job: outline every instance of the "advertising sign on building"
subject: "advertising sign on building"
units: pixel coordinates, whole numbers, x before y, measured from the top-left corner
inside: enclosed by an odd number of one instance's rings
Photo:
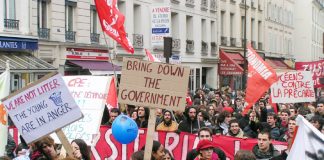
[[[185,67],[178,65],[157,63],[145,61],[141,61],[137,59],[125,58],[123,60],[122,74],[120,83],[118,100],[120,103],[151,107],[152,108],[162,108],[170,110],[184,110],[186,103],[186,98],[190,71],[189,67]]]
[[[272,102],[275,103],[290,103],[307,102],[311,102],[315,101],[315,96],[314,87],[312,79],[312,75],[310,71],[297,71],[293,72],[288,72],[278,73],[278,76],[279,80],[271,86],[271,92]]]
[[[109,60],[109,55],[108,50],[94,49],[75,48],[74,48],[67,48],[66,51],[66,59],[75,60],[98,60],[105,61]]]
[[[16,92],[3,100],[3,103],[9,115],[17,128],[19,132],[27,143],[32,142],[61,128],[69,124],[82,118],[82,113],[80,109],[74,100],[69,91],[61,75],[57,73],[47,77],[47,76],[31,85]]]
[[[163,47],[163,37],[170,37],[171,35],[171,7],[166,5],[163,5],[159,6],[153,6],[151,10],[151,16],[152,32],[151,36],[152,46],[160,48]]]

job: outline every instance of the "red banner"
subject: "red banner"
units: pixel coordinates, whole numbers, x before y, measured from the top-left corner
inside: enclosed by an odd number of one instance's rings
[[[256,52],[251,46],[251,44],[248,44],[247,49],[248,72],[248,76],[246,92],[246,99],[245,99],[248,104],[244,110],[243,114],[246,114],[252,105],[269,89],[272,84],[278,80],[276,73],[270,66],[270,65],[265,62]]]
[[[128,159],[132,153],[140,149],[145,145],[146,141],[146,129],[139,129],[139,135],[134,142],[126,145],[121,144],[115,140],[112,134],[112,130],[106,126],[101,126],[100,131],[100,137],[94,141],[94,145],[91,149],[92,153],[92,159],[98,160],[105,159],[112,159],[117,160]],[[155,132],[155,136],[154,139],[157,140],[167,148],[171,152],[175,159],[180,160],[185,160],[187,153],[196,147],[199,141],[197,135],[189,134],[182,132],[179,134],[172,132]],[[251,150],[257,143],[257,139],[245,139],[235,138],[227,136],[213,136],[213,140],[217,147],[223,150],[226,155],[227,159],[234,160],[234,156],[237,151],[241,149],[246,150]],[[276,141],[271,142],[277,150],[281,151],[287,149],[287,143]],[[16,128],[11,128],[8,133],[12,134],[17,144],[19,144],[18,140],[19,135]]]
[[[313,75],[312,77],[314,84],[314,88],[317,88],[324,87],[324,85],[322,84],[320,84],[320,78],[324,78],[324,60],[319,60],[321,61],[305,62],[296,62],[295,65],[296,70],[311,71]]]
[[[119,11],[117,7],[117,0],[95,0],[96,7],[100,21],[103,31],[120,44],[123,48],[129,52],[134,53],[134,49],[132,45],[126,36],[126,33],[124,27],[125,16],[120,12]]]

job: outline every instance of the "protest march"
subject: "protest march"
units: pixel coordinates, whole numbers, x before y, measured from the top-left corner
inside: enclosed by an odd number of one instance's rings
[[[166,39],[171,36],[169,19],[176,19],[174,13],[170,11],[175,7],[153,5],[150,9],[152,13],[151,21],[154,27],[150,33],[152,44],[159,46],[163,42],[164,60],[158,58],[149,51],[158,52],[160,48],[145,49],[145,55],[135,55],[136,49],[124,27],[126,16],[116,7],[119,5],[127,8],[123,1],[119,3],[115,0],[94,0],[90,7],[92,22],[98,19],[108,50],[114,47],[109,46],[106,36],[126,52],[128,56],[120,55],[111,58],[112,53],[94,49],[84,50],[65,49],[72,55],[61,55],[80,59],[85,58],[101,57],[100,61],[111,64],[113,72],[102,73],[88,63],[88,72],[77,71],[77,74],[69,74],[75,71],[66,66],[67,71],[59,70],[37,76],[33,82],[14,88],[15,76],[11,72],[10,64],[15,62],[6,61],[6,67],[0,75],[0,160],[201,160],[324,160],[324,96],[323,81],[324,75],[323,64],[324,60],[304,62],[295,62],[295,66],[285,70],[277,70],[260,55],[260,44],[257,48],[254,41],[241,43],[244,48],[243,62],[239,64],[223,48],[218,48],[221,58],[216,70],[211,70],[227,76],[243,75],[242,88],[235,87],[238,80],[234,78],[231,86],[222,86],[218,83],[208,87],[209,79],[203,80],[195,76],[193,72],[206,76],[212,71],[195,70],[194,66],[182,64],[180,58],[174,63],[169,62],[176,41],[169,41],[169,51]],[[66,0],[66,17],[73,19],[72,9],[81,3],[77,1]],[[112,58],[123,60],[118,73],[114,66]],[[68,29],[72,23],[66,22],[65,32],[71,35],[76,33]],[[101,37],[94,31],[91,35],[91,41]],[[186,6],[194,8],[194,1],[186,1]],[[186,16],[186,24],[197,22]],[[186,47],[194,44],[187,36]],[[41,6],[54,1],[41,0]],[[204,45],[208,45],[202,37],[201,41],[202,51]],[[44,8],[37,10],[37,13],[47,13]],[[141,10],[134,11],[141,15],[147,14]],[[229,40],[233,48],[235,38]],[[29,46],[21,44],[27,51]],[[183,4],[178,0],[171,3]],[[37,23],[44,23],[43,20],[38,19]],[[228,41],[222,37],[222,44]],[[226,78],[218,81],[230,81]],[[248,6],[245,1],[245,12]],[[92,55],[101,52],[97,57]],[[198,9],[204,10],[208,8],[202,7]],[[201,20],[204,27],[206,21]],[[132,30],[140,30],[136,26]],[[78,66],[83,69],[85,64]],[[211,1],[214,6],[217,1]],[[74,63],[83,63],[76,60]],[[54,31],[61,32],[59,28]],[[57,8],[47,7],[53,10]],[[179,7],[175,10],[183,10]],[[83,12],[80,8],[77,12]],[[88,55],[82,55],[82,51]],[[186,61],[186,55],[182,59]]]

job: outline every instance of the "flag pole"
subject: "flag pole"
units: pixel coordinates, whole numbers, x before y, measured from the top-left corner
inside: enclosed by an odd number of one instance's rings
[[[118,83],[119,83],[116,72],[115,67],[112,60],[111,55],[109,51],[109,46],[107,40],[107,38],[103,30],[102,31],[105,41],[105,42],[107,46],[108,52],[109,60],[112,65],[113,70],[116,83],[115,84],[116,89],[117,89]]]

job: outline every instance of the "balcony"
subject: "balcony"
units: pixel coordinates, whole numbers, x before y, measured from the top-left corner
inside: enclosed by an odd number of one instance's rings
[[[231,3],[235,4],[236,2],[236,0],[230,0]]]
[[[245,42],[243,37],[241,40],[242,44],[241,42],[243,49],[245,46]]]
[[[216,55],[217,53],[217,47],[216,42],[211,42],[211,53],[212,55]]]
[[[263,45],[262,42],[258,42],[258,50],[263,50],[263,47],[262,49]]]
[[[169,0],[172,2],[170,3],[179,4],[180,2],[180,0]]]
[[[141,34],[133,34],[133,47],[135,48],[142,49],[143,47],[143,35]]]
[[[208,54],[208,43],[204,41],[202,41],[201,46],[202,44],[201,49],[201,53],[204,54]]]
[[[94,33],[90,33],[91,44],[92,43],[99,43],[100,34]]]
[[[41,39],[45,40],[49,40],[50,38],[50,29],[48,28],[39,28],[38,31],[38,37]]]
[[[172,42],[172,50],[175,51],[180,51],[181,45],[181,40],[179,39],[173,39]]]
[[[65,31],[65,40],[68,42],[75,42],[75,38],[76,32],[74,31]]]
[[[195,4],[194,6],[194,0],[186,0],[185,6],[192,8],[194,8]]]
[[[210,11],[212,12],[216,12],[217,8],[216,0],[210,0]]]
[[[230,41],[230,46],[235,47],[236,47],[236,38],[232,38],[231,36]]]
[[[256,46],[257,48],[256,43],[255,41],[254,41],[252,41],[251,44],[254,49],[257,49]]]
[[[208,10],[208,1],[206,0],[201,0],[201,10],[206,11]]]
[[[252,9],[256,9],[255,2],[251,2],[251,7]]]
[[[227,37],[221,36],[221,45],[226,46],[227,46]]]
[[[241,0],[240,7],[240,8],[245,9],[245,0]],[[246,3],[246,9],[249,9],[248,3]]]
[[[4,19],[4,28],[8,29],[12,29],[19,30],[19,20],[11,19]]]
[[[262,5],[260,4],[258,4],[258,9],[259,11],[263,11]]]
[[[194,41],[192,40],[186,40],[186,52],[189,53],[194,53]]]

